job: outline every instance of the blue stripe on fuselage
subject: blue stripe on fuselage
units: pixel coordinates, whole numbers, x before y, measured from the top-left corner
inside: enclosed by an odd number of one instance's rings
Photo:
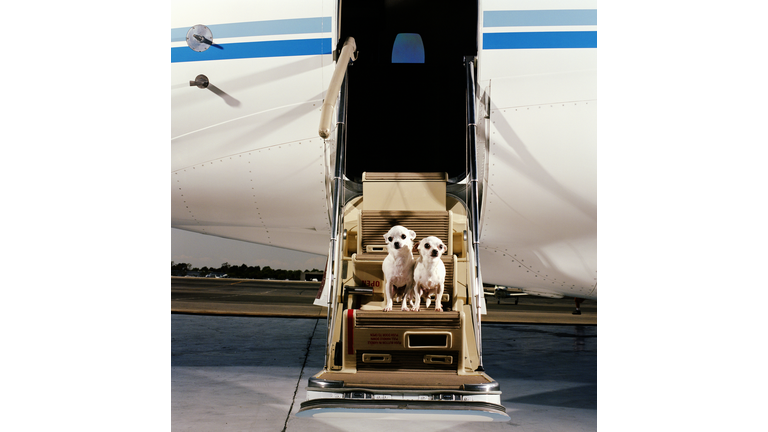
[[[523,32],[501,33],[483,33],[483,50],[504,49],[544,49],[567,48],[597,48],[597,31],[586,31],[584,32]]]
[[[253,42],[238,43],[215,45],[202,52],[197,52],[186,46],[171,48],[171,63],[184,62],[252,58],[331,54],[332,38],[322,38],[320,39],[311,39]]]
[[[233,23],[211,25],[207,26],[211,31],[214,41],[221,38],[238,37],[244,37],[289,34],[324,33],[332,31],[331,25],[332,25],[331,17],[317,17],[313,18],[290,19]],[[177,28],[171,29],[171,42],[186,41],[186,35],[189,30],[191,27]]]
[[[597,10],[591,9],[581,9],[577,10],[522,10],[500,11],[483,11],[483,27],[546,26],[593,25],[597,25]]]

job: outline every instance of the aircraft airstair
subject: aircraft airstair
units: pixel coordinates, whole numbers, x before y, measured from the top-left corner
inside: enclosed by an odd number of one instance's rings
[[[471,59],[466,59],[468,114],[467,124],[468,176],[464,184],[466,199],[447,191],[449,181],[447,173],[363,173],[362,194],[345,186],[344,166],[345,142],[345,98],[344,71],[355,50],[352,37],[343,47],[328,95],[341,94],[338,113],[331,245],[322,294],[315,303],[328,307],[327,338],[324,369],[308,379],[307,400],[302,402],[298,417],[390,418],[449,419],[464,421],[505,421],[510,420],[500,402],[500,385],[485,373],[482,364],[481,318],[484,302],[477,250],[478,232],[477,172],[474,154],[474,67]],[[416,232],[415,243],[427,236],[438,236],[448,248],[442,259],[447,271],[442,312],[422,308],[419,312],[401,311],[397,303],[390,312],[382,312],[385,302],[382,263],[388,253],[384,236],[393,225],[401,225]],[[320,135],[328,138],[331,129],[327,112],[336,109],[330,96],[324,104]]]

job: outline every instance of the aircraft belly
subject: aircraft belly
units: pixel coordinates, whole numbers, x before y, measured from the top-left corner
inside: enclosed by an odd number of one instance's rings
[[[487,176],[484,192],[481,238],[481,260],[484,282],[587,297],[596,291],[596,232],[597,228],[596,193],[596,124],[597,106],[593,72],[578,72],[569,74],[498,79],[490,83],[490,108]]]
[[[240,151],[172,171],[172,227],[223,237],[321,254],[326,253],[330,231],[326,182],[327,151],[325,142],[319,138],[303,139],[291,137],[287,127],[282,142],[259,148],[261,139],[254,137],[252,149],[247,149],[248,140],[243,139]],[[294,135],[300,135],[302,122],[296,120]],[[312,130],[317,126],[312,121]]]
[[[237,155],[246,155],[250,152],[259,151],[265,152],[279,150],[286,145],[303,145],[311,142],[322,143],[315,130],[321,103],[320,99],[276,108],[252,114],[208,127],[171,139],[172,155],[172,172],[190,168]],[[291,171],[284,167],[283,177]],[[262,158],[268,153],[262,153]]]

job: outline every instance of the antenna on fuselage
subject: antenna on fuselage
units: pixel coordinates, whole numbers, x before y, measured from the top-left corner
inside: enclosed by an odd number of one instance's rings
[[[211,30],[206,25],[198,24],[189,29],[186,36],[186,42],[191,49],[197,52],[201,52],[206,51],[209,47],[214,46],[221,49],[221,47],[214,44]]]

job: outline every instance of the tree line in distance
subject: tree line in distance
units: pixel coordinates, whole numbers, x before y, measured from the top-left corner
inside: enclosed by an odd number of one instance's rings
[[[219,268],[209,267],[196,268],[187,263],[176,263],[172,261],[171,266],[171,272],[172,276],[220,277],[250,279],[302,280],[302,273],[317,272],[323,272],[317,269],[301,271],[302,270],[293,270],[273,269],[268,266],[262,268],[259,266],[248,266],[244,264],[238,266],[229,264],[225,262]]]

